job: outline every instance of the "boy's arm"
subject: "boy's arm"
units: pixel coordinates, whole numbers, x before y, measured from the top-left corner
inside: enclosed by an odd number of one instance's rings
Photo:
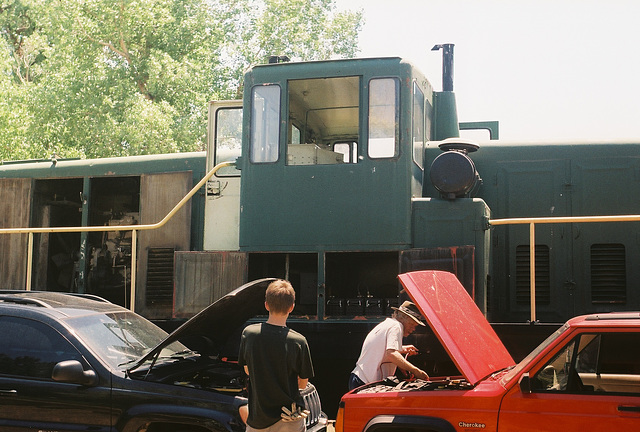
[[[300,390],[305,389],[307,385],[309,380],[308,378],[304,379],[298,377],[298,387]]]

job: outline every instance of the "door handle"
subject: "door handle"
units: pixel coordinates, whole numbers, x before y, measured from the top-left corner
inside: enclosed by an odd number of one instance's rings
[[[0,389],[0,396],[5,396],[17,395],[17,390],[13,389]]]
[[[621,412],[636,412],[640,413],[640,406],[628,406],[620,405],[622,406],[618,406],[618,411]]]

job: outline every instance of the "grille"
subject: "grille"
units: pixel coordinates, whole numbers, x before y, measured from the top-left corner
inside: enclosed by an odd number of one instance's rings
[[[549,247],[546,245],[535,245],[535,278],[536,304],[542,305],[546,304],[550,304],[550,264]],[[530,304],[530,256],[529,245],[520,245],[516,247],[516,303],[526,305]]]
[[[306,409],[310,411],[310,413],[305,421],[307,427],[313,426],[318,422],[321,415],[321,404],[319,396],[315,388],[312,384],[308,384],[307,388],[301,392],[305,405]]]
[[[593,244],[591,247],[591,300],[593,304],[621,304],[626,303],[626,269],[625,248],[623,244]]]
[[[146,291],[146,306],[169,306],[173,304],[173,284],[174,268],[173,264],[174,248],[149,248],[148,253]]]

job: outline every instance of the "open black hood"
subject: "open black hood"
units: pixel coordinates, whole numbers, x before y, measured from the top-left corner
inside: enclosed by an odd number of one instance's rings
[[[235,331],[249,319],[257,315],[266,314],[264,303],[265,299],[265,292],[268,285],[276,279],[272,277],[253,281],[241,286],[213,303],[180,326],[158,345],[138,360],[128,371],[132,371],[155,356],[165,347],[173,342],[186,338],[193,340],[199,338],[205,339],[210,347],[222,347]],[[201,353],[207,355],[212,353]]]

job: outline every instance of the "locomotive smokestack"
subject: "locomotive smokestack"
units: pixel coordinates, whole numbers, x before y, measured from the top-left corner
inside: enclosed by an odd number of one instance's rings
[[[448,92],[453,92],[453,60],[454,44],[438,44],[433,47],[431,51],[443,50],[443,56],[442,79],[443,91]]]

